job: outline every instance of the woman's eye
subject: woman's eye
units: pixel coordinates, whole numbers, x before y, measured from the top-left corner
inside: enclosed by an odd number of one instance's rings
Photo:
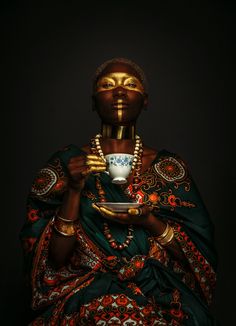
[[[136,84],[134,83],[128,83],[127,85],[132,88],[135,88],[136,86]]]
[[[111,83],[105,83],[101,86],[103,86],[103,88],[109,88],[113,86]]]

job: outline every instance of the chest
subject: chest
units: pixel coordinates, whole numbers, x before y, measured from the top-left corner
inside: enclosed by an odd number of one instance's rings
[[[152,154],[143,155],[142,159],[142,163],[141,174],[142,174],[148,170],[151,166],[156,157],[156,153],[152,153]],[[121,186],[125,189],[129,184],[131,184],[133,181],[133,179],[135,171],[132,171],[127,179],[127,183]]]

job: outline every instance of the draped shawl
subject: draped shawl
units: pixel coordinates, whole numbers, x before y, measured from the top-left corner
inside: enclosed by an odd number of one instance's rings
[[[103,233],[103,223],[105,219],[92,207],[92,203],[98,201],[98,193],[95,184],[95,175],[89,175],[81,196],[81,200],[76,245],[66,265],[56,270],[49,259],[49,247],[55,213],[62,203],[63,195],[67,189],[68,179],[67,165],[71,157],[87,153],[72,144],[55,153],[38,172],[34,179],[27,201],[27,218],[20,235],[25,255],[25,264],[32,292],[32,308],[37,315],[30,325],[110,325],[187,325],[196,326],[215,325],[215,321],[209,312],[209,306],[212,300],[216,277],[216,255],[214,247],[214,229],[208,213],[186,164],[178,155],[164,150],[159,151],[151,165],[141,176],[141,183],[135,201],[153,206],[153,213],[157,218],[173,226],[175,239],[185,257],[185,261],[180,261],[164,247],[154,240],[148,231],[139,226],[134,226],[134,237],[129,246],[120,251],[111,248]],[[116,202],[129,202],[132,191],[132,185],[128,185],[125,190],[118,185],[112,184],[110,176],[101,172],[100,177],[107,201]],[[127,234],[127,225],[109,222],[109,226],[115,239],[122,244]]]

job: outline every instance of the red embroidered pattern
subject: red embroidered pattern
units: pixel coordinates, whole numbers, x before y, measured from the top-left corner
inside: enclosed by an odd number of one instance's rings
[[[179,161],[172,157],[168,157],[166,158],[162,158],[159,162],[154,165],[154,167],[157,173],[161,175],[163,178],[169,182],[175,181],[176,180],[180,180],[184,178],[186,174],[185,170],[183,166]]]
[[[28,210],[27,215],[28,221],[32,222],[32,223],[37,221],[40,217],[39,215],[39,211],[38,209],[34,209],[29,207]]]
[[[215,287],[216,283],[216,275],[213,269],[209,263],[205,258],[199,251],[194,244],[190,239],[186,233],[182,230],[181,226],[177,224],[173,224],[172,226],[174,229],[175,239],[177,240],[190,264],[190,266],[201,288],[203,294],[209,305],[212,301],[212,293]]]
[[[145,260],[146,257],[144,256],[136,255],[131,259],[129,263],[125,265],[119,270],[118,274],[118,278],[123,281],[124,280],[130,279],[135,277],[136,274],[143,268]]]
[[[46,201],[50,198],[52,198],[63,193],[65,190],[68,182],[68,178],[66,177],[64,172],[63,169],[62,164],[59,158],[56,158],[55,160],[49,163],[46,167],[41,169],[37,174],[32,184],[31,192],[32,196],[36,196],[41,198],[41,200]]]
[[[80,310],[80,320],[78,325],[122,325],[126,326],[145,325],[153,325],[168,326],[167,322],[161,317],[158,317],[152,304],[149,304],[145,306],[139,306],[135,301],[123,294],[112,295],[106,295],[99,298],[93,300],[92,302],[82,306]]]
[[[168,189],[168,191],[163,192],[159,192],[155,191],[150,194],[145,192],[144,189],[137,191],[135,201],[139,203],[143,203],[147,205],[150,205],[156,208],[160,208],[160,205],[168,207],[172,211],[174,211],[176,207],[180,207],[193,208],[197,206],[194,203],[189,201],[183,200],[179,197],[174,195],[172,189]],[[134,194],[132,184],[126,188],[125,193],[130,196]]]
[[[93,279],[93,274],[95,273],[95,269],[82,275],[77,271],[70,271],[67,265],[56,272],[48,263],[48,254],[49,242],[51,237],[52,229],[52,220],[50,220],[43,233],[37,246],[36,254],[34,258],[32,276],[32,286],[33,290],[32,301],[32,307],[35,309],[42,308],[42,307],[56,302],[63,296],[69,293],[72,295],[72,290],[77,290],[86,285],[86,281],[90,283]]]
[[[149,239],[150,247],[148,257],[152,258],[157,260],[165,266],[167,267],[169,263],[170,259],[169,255],[165,249],[156,241],[155,242],[151,236]]]

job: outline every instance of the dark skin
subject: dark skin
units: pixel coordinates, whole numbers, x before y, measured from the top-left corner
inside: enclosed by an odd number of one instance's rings
[[[122,86],[118,86],[110,90],[108,84],[108,90],[98,93],[94,93],[92,98],[94,107],[103,123],[111,125],[126,125],[135,124],[142,110],[146,108],[148,100],[147,94],[126,89]],[[100,157],[90,157],[91,151],[89,145],[85,145],[81,148],[88,154],[74,157],[69,161],[68,168],[70,179],[68,189],[64,196],[62,205],[59,211],[59,215],[66,219],[73,220],[77,220],[80,203],[80,196],[85,184],[86,180],[91,173],[99,172],[103,172],[106,168]],[[117,223],[138,225],[148,230],[154,236],[158,236],[164,232],[167,225],[151,213],[150,207],[146,206],[142,206],[142,215],[138,216],[124,213],[115,214],[111,211],[107,212],[106,210],[94,206],[106,219],[116,221]],[[76,237],[64,237],[53,231],[50,247],[50,254],[51,260],[56,268],[59,268],[65,264],[71,253],[76,243]],[[129,139],[124,139],[120,140],[108,138],[102,138],[100,143],[104,154],[120,152],[133,154],[134,150],[135,140]],[[115,72],[123,72],[140,78],[132,66],[122,63],[112,63],[103,71],[103,75]],[[141,174],[150,167],[157,154],[157,150],[143,145],[142,169]],[[184,256],[177,243],[174,241],[168,246],[168,250],[179,260],[185,260]],[[117,111],[112,104],[121,98],[126,104],[122,112],[122,122],[119,122]],[[127,180],[129,185],[132,180],[132,175],[130,175]],[[89,167],[88,160],[94,162]]]

